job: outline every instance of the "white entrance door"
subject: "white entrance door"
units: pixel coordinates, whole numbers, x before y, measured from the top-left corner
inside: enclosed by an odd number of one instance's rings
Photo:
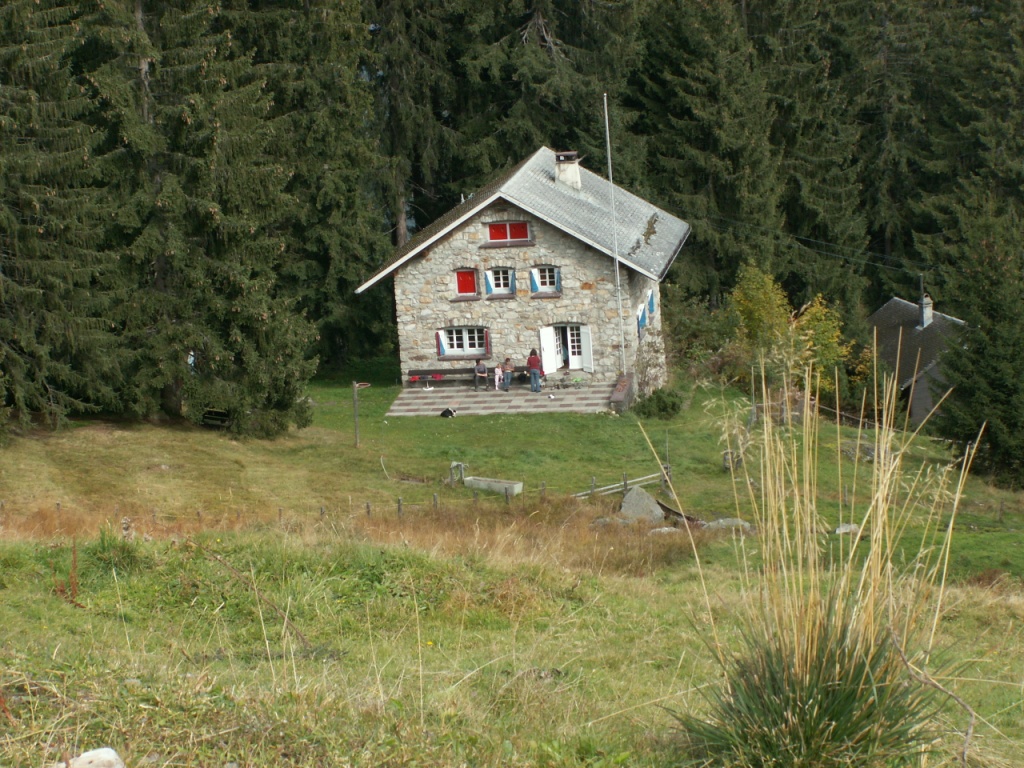
[[[558,370],[561,364],[561,360],[559,352],[557,329],[552,326],[540,328],[540,355],[542,363],[542,367],[545,373],[553,373]]]
[[[592,350],[591,333],[589,326],[579,326],[580,332],[581,354],[580,360],[582,369],[587,372],[594,372],[593,354]]]
[[[594,371],[590,327],[583,325],[557,325],[542,328],[540,332],[541,340],[541,357],[545,372],[549,373],[560,369]]]

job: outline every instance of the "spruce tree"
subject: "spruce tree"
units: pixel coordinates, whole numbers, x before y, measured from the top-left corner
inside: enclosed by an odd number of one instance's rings
[[[1020,0],[1009,0],[966,8],[951,4],[961,23],[949,25],[956,31],[962,66],[949,69],[957,82],[942,132],[933,130],[945,149],[955,148],[950,164],[957,170],[942,192],[927,200],[927,213],[935,219],[934,234],[919,233],[915,241],[936,295],[945,310],[967,322],[961,337],[949,348],[942,365],[946,386],[953,388],[934,423],[940,433],[962,447],[976,438],[983,422],[986,430],[979,447],[978,462],[1005,484],[1020,486],[1024,480],[1021,436],[1024,424],[1024,335],[1018,311],[1024,300],[1024,159],[1024,136],[1020,132],[1019,116],[1024,105],[1024,40],[1017,21],[1022,11]]]
[[[317,325],[319,339],[316,346],[322,363],[336,363],[354,355],[373,355],[387,350],[393,327],[390,299],[354,295],[354,289],[391,254],[382,219],[379,179],[385,166],[373,130],[373,92],[363,67],[372,36],[357,4],[339,4],[330,0],[237,0],[225,4],[224,16],[235,37],[252,55],[272,102],[270,115],[276,124],[273,143],[267,149],[291,174],[285,189],[292,204],[283,218],[282,230],[287,246],[279,270],[279,283]]]
[[[871,276],[874,290],[868,300],[876,305],[896,294],[905,294],[917,283],[918,257],[914,244],[914,233],[930,226],[927,217],[920,217],[920,204],[929,194],[929,167],[936,159],[929,147],[929,129],[939,113],[932,108],[935,91],[956,86],[948,80],[950,73],[935,69],[933,55],[939,46],[932,36],[941,20],[941,8],[914,0],[842,0],[833,6],[832,14],[844,34],[838,39],[847,61],[838,78],[851,106],[851,120],[861,127],[858,148],[858,180],[861,190],[860,207],[866,220],[868,247],[874,267]]]
[[[848,32],[833,11],[833,3],[822,0],[750,0],[745,4],[744,25],[766,79],[773,116],[771,139],[780,156],[779,178],[783,187],[780,201],[786,233],[776,273],[796,307],[822,294],[842,304],[848,317],[860,312],[866,225],[860,202],[857,158],[860,129],[852,117],[849,99],[840,86],[849,61],[840,39]]]
[[[281,219],[294,204],[283,192],[291,173],[267,149],[274,145],[276,126],[269,118],[269,99],[249,53],[236,41],[213,0],[136,1],[133,9],[111,4],[96,21],[92,79],[107,108],[104,115],[110,143],[119,149],[106,170],[111,188],[117,190],[124,204],[112,227],[127,285],[133,285],[120,314],[122,342],[135,353],[124,398],[135,411],[147,415],[158,408],[199,422],[209,409],[228,411],[235,431],[266,436],[309,421],[308,407],[300,395],[316,364],[305,356],[312,341],[312,327],[280,289],[278,273],[289,246]],[[103,45],[112,36],[120,37],[121,45]]]
[[[402,246],[417,226],[427,223],[451,206],[450,201],[441,197],[440,189],[458,140],[452,125],[456,84],[450,59],[450,37],[461,26],[454,0],[364,0],[364,17],[372,35],[371,52],[364,67],[374,88],[376,117],[373,130],[378,136],[386,162],[380,181],[393,244]]]
[[[635,81],[630,104],[637,114],[634,129],[647,141],[647,186],[654,201],[693,224],[694,233],[687,247],[686,270],[678,269],[671,276],[688,290],[718,296],[734,284],[739,266],[748,260],[773,275],[780,262],[779,241],[783,220],[781,209],[780,156],[770,137],[775,116],[764,72],[760,69],[744,29],[740,12],[727,0],[695,4],[672,0],[653,0],[642,25],[647,53]]]
[[[578,0],[464,0],[464,30],[453,46],[453,57],[459,82],[455,111],[460,150],[452,175],[453,193],[474,190],[498,169],[514,164],[544,144],[556,149],[575,149],[596,172],[606,172],[603,97],[608,95],[613,129],[617,181],[634,186],[641,172],[639,146],[624,129],[628,114],[617,108],[631,71],[639,60],[638,2]]]
[[[945,251],[949,265],[944,271],[944,294],[957,314],[966,324],[961,335],[953,341],[940,363],[943,377],[937,396],[951,390],[934,422],[938,432],[961,448],[976,440],[984,424],[984,432],[976,456],[980,468],[994,473],[1001,482],[1016,487],[1024,486],[1024,326],[1020,321],[1020,308],[1024,303],[1024,207],[1017,201],[1003,198],[976,181],[967,183],[963,202],[949,207],[943,241],[931,243]]]
[[[103,280],[110,263],[100,248],[104,193],[97,179],[96,137],[89,124],[92,105],[72,70],[73,53],[79,45],[80,19],[87,6],[55,0],[15,0],[0,7],[0,430],[11,414],[24,426],[38,413],[56,427],[71,413],[112,405],[116,371]]]

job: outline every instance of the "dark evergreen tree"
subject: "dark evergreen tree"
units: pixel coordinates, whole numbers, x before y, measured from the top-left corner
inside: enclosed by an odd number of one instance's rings
[[[922,216],[921,202],[927,198],[940,171],[932,166],[938,157],[931,151],[929,135],[942,116],[943,90],[957,88],[949,73],[935,69],[938,42],[932,36],[943,24],[942,4],[922,3],[917,0],[842,0],[833,7],[832,14],[843,34],[838,40],[849,60],[839,79],[852,108],[849,120],[859,126],[858,177],[861,188],[861,209],[866,219],[874,293],[869,299],[875,306],[895,294],[912,293],[916,288],[920,265],[914,242],[915,233],[933,229],[929,215]]]
[[[0,6],[0,430],[12,412],[23,426],[39,413],[56,427],[69,413],[112,404],[116,369],[103,282],[110,261],[100,250],[104,193],[97,180],[97,142],[88,122],[92,105],[77,82],[71,65],[85,4],[48,0],[13,0]]]
[[[642,158],[637,144],[623,128],[628,114],[617,108],[630,72],[639,61],[638,3],[628,0],[476,0],[463,2],[466,31],[453,50],[459,82],[454,115],[461,149],[452,174],[453,196],[475,189],[498,169],[508,167],[545,144],[555,149],[576,149],[595,172],[606,172],[604,97],[607,93],[613,130],[616,180],[633,187],[638,180]]]
[[[364,356],[388,351],[393,329],[391,305],[380,296],[354,296],[354,289],[391,254],[382,217],[379,180],[385,167],[373,123],[373,90],[363,67],[372,37],[357,5],[339,4],[330,0],[236,0],[224,14],[237,40],[252,53],[272,101],[271,116],[278,125],[273,145],[267,149],[291,173],[286,190],[294,205],[285,215],[283,232],[287,245],[279,276],[282,284],[315,323],[319,334],[318,352],[322,363],[337,363],[354,354]]]
[[[953,388],[935,423],[940,433],[962,446],[975,439],[983,422],[986,426],[977,456],[981,466],[1006,483],[1019,487],[1024,481],[1024,330],[1018,313],[1024,299],[1024,140],[1019,117],[1024,106],[1024,42],[1018,21],[1024,8],[1019,0],[1009,0],[971,7],[951,2],[951,17],[961,23],[949,25],[957,33],[957,67],[951,55],[948,71],[956,78],[946,125],[933,131],[939,155],[947,156],[947,187],[926,200],[926,210],[935,220],[935,234],[919,233],[915,242],[921,257],[929,266],[930,287],[947,311],[967,322],[962,338],[951,348],[942,364],[947,384]]]
[[[856,158],[859,127],[853,120],[848,97],[839,86],[850,64],[841,39],[847,31],[833,13],[833,3],[822,0],[748,0],[742,5],[745,27],[756,52],[759,67],[764,71],[774,115],[771,138],[780,155],[781,205],[786,233],[776,275],[797,307],[821,293],[833,302],[841,302],[848,320],[860,315],[866,226],[861,204]]]
[[[966,185],[964,202],[950,207],[946,220],[947,230],[939,245],[945,252],[950,266],[944,270],[945,290],[957,315],[967,323],[960,338],[956,339],[942,360],[943,389],[952,388],[934,423],[939,432],[962,448],[977,439],[983,424],[985,429],[976,457],[981,468],[994,473],[1002,482],[1018,487],[1024,485],[1024,327],[1019,318],[1024,299],[1024,208],[1016,201],[1006,200],[976,181]]]
[[[439,190],[458,142],[452,123],[454,94],[457,86],[452,69],[450,41],[462,22],[454,0],[364,0],[364,15],[372,35],[372,52],[365,66],[375,90],[376,119],[374,130],[379,137],[386,164],[380,178],[388,221],[395,245],[404,245],[415,226],[427,223],[447,208],[450,201],[440,199]]]
[[[693,224],[694,232],[687,249],[686,270],[677,269],[671,277],[690,290],[716,296],[733,284],[739,266],[749,260],[772,275],[780,265],[780,239],[783,229],[779,152],[770,139],[775,117],[767,82],[747,38],[740,13],[729,0],[713,0],[698,4],[669,0],[653,0],[642,23],[647,54],[634,84],[631,106],[637,113],[635,130],[647,140],[647,184],[654,201]]]
[[[96,21],[90,77],[107,108],[104,115],[109,143],[118,149],[105,171],[124,204],[112,226],[127,284],[132,286],[120,315],[122,342],[135,353],[125,397],[130,407],[145,415],[158,408],[199,421],[208,409],[228,411],[237,432],[268,435],[308,421],[308,407],[300,395],[316,364],[305,356],[312,341],[312,328],[279,286],[278,276],[288,245],[283,219],[295,202],[282,192],[291,174],[267,149],[274,146],[277,127],[269,118],[269,99],[249,54],[230,33],[217,3],[208,0],[136,1],[132,8],[110,3]]]

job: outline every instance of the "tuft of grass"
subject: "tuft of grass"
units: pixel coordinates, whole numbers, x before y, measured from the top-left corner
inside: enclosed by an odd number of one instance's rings
[[[890,379],[878,391],[874,431],[857,435],[858,441],[871,440],[871,464],[853,466],[851,483],[869,490],[846,501],[839,517],[859,527],[861,543],[855,535],[839,554],[827,552],[823,533],[829,530],[819,512],[819,442],[822,432],[810,392],[804,392],[802,413],[763,419],[743,447],[744,494],[737,497],[737,509],[756,521],[758,549],[742,546],[746,589],[737,651],[714,648],[725,680],[706,694],[707,714],[676,713],[690,765],[805,768],[907,766],[938,748],[940,704],[951,694],[935,679],[943,670],[929,670],[943,601],[951,535],[969,463],[934,473],[919,467],[909,471],[902,464],[914,437],[897,430],[894,423],[898,392]],[[908,558],[902,540],[915,538],[914,555]],[[761,397],[767,402],[772,395],[765,386]],[[967,755],[970,728],[961,752]]]

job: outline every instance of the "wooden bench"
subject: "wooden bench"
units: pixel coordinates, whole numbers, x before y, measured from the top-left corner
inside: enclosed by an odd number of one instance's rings
[[[464,382],[473,385],[475,376],[473,367],[467,368],[410,369],[405,379],[406,386],[414,386],[418,385],[435,386],[456,385]],[[520,373],[526,375],[525,383],[529,383],[527,366],[514,366],[512,384],[518,383]],[[486,380],[486,388],[493,389],[494,384],[494,372],[495,368],[492,366],[488,368],[488,375]],[[480,381],[481,386],[484,386],[485,381]]]
[[[201,421],[203,426],[222,429],[227,428],[230,424],[230,415],[226,410],[218,409],[208,409],[204,411]]]

